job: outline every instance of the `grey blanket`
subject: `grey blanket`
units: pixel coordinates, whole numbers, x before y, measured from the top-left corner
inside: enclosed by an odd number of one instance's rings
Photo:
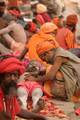
[[[60,69],[61,72],[63,73],[65,85],[67,95],[69,100],[70,100],[76,90],[80,89],[80,59],[73,54],[61,48],[57,48],[56,51],[55,57],[60,56],[69,58],[68,62],[67,63],[62,65]]]

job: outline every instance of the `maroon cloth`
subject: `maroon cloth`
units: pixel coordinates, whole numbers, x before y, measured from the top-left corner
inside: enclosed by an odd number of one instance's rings
[[[47,15],[49,14],[45,12],[43,13],[37,14],[36,18],[39,23],[42,24],[46,23],[47,22],[51,22],[51,19],[49,15]]]
[[[36,17],[36,19],[42,26],[45,22],[43,18],[42,15],[38,14]]]
[[[42,16],[45,22],[51,22],[51,19],[47,12],[42,13],[39,15],[43,15]]]

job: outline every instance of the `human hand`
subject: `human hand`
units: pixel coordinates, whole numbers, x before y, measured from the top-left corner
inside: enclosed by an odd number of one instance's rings
[[[30,73],[26,72],[22,74],[18,80],[18,82],[20,82],[25,81],[27,77],[29,74]]]

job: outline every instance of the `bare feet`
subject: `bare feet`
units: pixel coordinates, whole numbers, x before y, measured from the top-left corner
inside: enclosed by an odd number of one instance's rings
[[[39,99],[38,104],[37,102],[36,108],[31,111],[36,113],[41,111],[39,110],[41,110],[44,108],[44,104],[45,104],[43,99]]]

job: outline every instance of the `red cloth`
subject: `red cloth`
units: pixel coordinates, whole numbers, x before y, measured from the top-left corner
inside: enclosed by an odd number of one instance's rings
[[[70,25],[73,24],[77,24],[78,20],[77,15],[73,14],[68,16],[67,16],[66,20],[66,24]]]
[[[37,29],[36,24],[32,22],[27,23],[30,25],[29,31],[31,32],[35,32]]]
[[[13,57],[9,57],[11,58],[7,58],[5,59],[0,61],[0,73],[12,72],[18,70],[21,75],[25,70],[25,68],[22,63],[23,62],[20,62],[17,58]]]
[[[75,112],[76,114],[80,116],[80,108],[78,108]]]
[[[41,25],[47,22],[51,22],[51,18],[49,16],[46,12],[38,14],[37,14],[36,18],[37,20]]]
[[[20,111],[20,107],[18,102],[15,96],[12,98],[6,97],[5,102],[4,101],[4,95],[2,89],[0,87],[0,112],[3,112],[1,111],[6,110],[6,113],[10,114],[8,113],[10,113],[12,117],[12,119],[10,120],[15,120],[16,113],[17,115]]]
[[[4,106],[3,101],[4,96],[2,90],[0,88],[0,112],[4,110]]]
[[[19,83],[18,82],[18,87],[21,87],[26,89],[27,91],[28,89],[29,94],[32,95],[32,90],[33,92],[35,88],[41,88],[42,90],[42,86],[38,83],[34,81],[24,81]]]
[[[42,13],[39,15],[43,15],[42,16],[45,22],[51,22],[51,19],[47,12]]]
[[[48,91],[44,90],[43,86],[38,83],[39,82],[31,81],[22,81],[24,82],[19,82],[17,86],[20,87],[24,88],[24,89],[28,90],[30,96],[31,94],[32,96],[32,90],[33,92],[35,88],[41,88],[45,95],[50,98],[51,96],[46,92]]]
[[[44,19],[43,18],[39,13],[36,17],[36,19],[41,25],[45,23]]]
[[[20,17],[20,12],[16,10],[9,10],[9,13],[17,17]]]

